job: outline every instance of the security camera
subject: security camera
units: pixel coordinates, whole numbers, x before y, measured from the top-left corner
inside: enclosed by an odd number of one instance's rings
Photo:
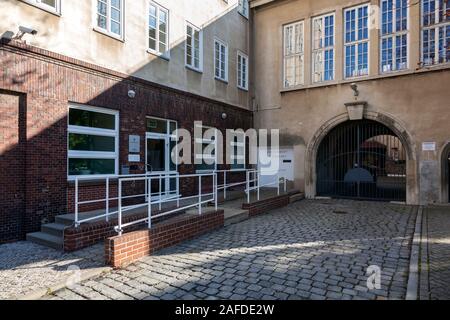
[[[37,30],[30,28],[22,26],[19,26],[19,31],[15,37],[12,39],[17,40],[22,40],[23,36],[26,34],[36,35],[38,32]]]
[[[22,26],[19,26],[19,31],[24,34],[28,34],[35,35],[39,32],[38,31],[34,29]]]

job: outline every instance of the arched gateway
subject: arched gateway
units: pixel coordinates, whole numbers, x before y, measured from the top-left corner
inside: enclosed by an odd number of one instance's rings
[[[406,201],[406,170],[407,152],[399,137],[389,128],[380,122],[365,119],[356,121],[346,121],[333,128],[322,140],[317,151],[316,164],[316,196],[325,196],[339,198],[346,198],[391,201]]]

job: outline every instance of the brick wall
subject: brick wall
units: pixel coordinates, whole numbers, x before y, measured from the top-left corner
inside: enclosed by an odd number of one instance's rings
[[[69,102],[120,110],[120,165],[131,165],[128,161],[128,135],[141,135],[141,163],[137,163],[137,173],[143,173],[145,165],[145,146],[146,116],[152,116],[179,121],[177,126],[193,131],[194,121],[202,121],[209,126],[214,126],[223,131],[227,128],[241,128],[246,130],[252,126],[252,113],[237,107],[218,102],[123,74],[44,50],[13,41],[9,42],[3,39],[0,42],[0,91],[23,98],[22,106],[24,123],[22,132],[23,144],[19,144],[15,137],[8,138],[7,144],[12,145],[10,150],[22,150],[22,156],[7,154],[18,163],[25,158],[26,165],[22,171],[26,182],[24,196],[22,200],[23,209],[14,212],[22,219],[12,219],[6,211],[0,211],[0,221],[5,222],[0,234],[0,242],[23,239],[26,233],[39,230],[41,223],[53,220],[56,215],[70,212],[73,208],[73,193],[67,180],[67,112]],[[197,185],[195,180],[183,182],[182,190],[197,190]],[[193,173],[194,165],[180,165],[179,169],[180,173]],[[102,193],[100,183],[100,189],[88,187],[85,192],[91,195]],[[19,109],[17,105],[11,110],[13,119],[19,119]],[[136,93],[136,99],[128,98],[127,93],[132,88]],[[10,179],[3,174],[0,178],[4,182]],[[224,121],[221,116],[223,112],[228,114]],[[12,121],[10,125],[17,131],[17,127]],[[0,156],[5,156],[5,150]]]
[[[263,200],[251,203],[244,203],[241,208],[249,211],[249,215],[250,217],[259,215],[265,213],[269,212],[271,210],[284,207],[289,205],[290,199],[290,195],[283,195]]]
[[[105,241],[105,254],[106,264],[110,265],[115,268],[120,268],[132,263],[145,256],[150,255],[159,250],[169,247],[224,226],[224,213],[222,209],[216,212],[206,213],[200,216],[186,215],[181,216],[159,224],[150,229],[127,233],[123,235],[110,238]]]

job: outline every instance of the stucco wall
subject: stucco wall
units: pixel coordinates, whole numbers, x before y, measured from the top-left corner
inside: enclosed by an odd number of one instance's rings
[[[295,170],[296,186],[313,196],[315,186],[309,175],[314,165],[305,155],[307,148],[312,142],[314,136],[329,120],[347,114],[345,103],[354,101],[353,92],[350,88],[350,83],[357,82],[360,93],[359,100],[368,102],[366,111],[389,115],[396,125],[404,129],[412,139],[411,143],[414,159],[409,160],[408,169],[408,202],[413,204],[439,202],[444,201],[441,190],[442,184],[440,164],[441,156],[440,152],[450,139],[450,93],[449,89],[450,77],[449,64],[426,69],[416,69],[420,60],[420,33],[419,6],[412,6],[410,13],[410,53],[409,70],[384,76],[379,74],[379,66],[378,15],[376,11],[379,1],[371,1],[374,14],[369,20],[372,27],[370,33],[370,67],[369,76],[357,79],[343,80],[343,19],[342,15],[343,9],[367,1],[329,0],[293,0],[289,1],[279,1],[256,9],[254,14],[255,30],[255,89],[258,111],[255,116],[256,127],[281,129],[281,145],[294,147],[296,166]],[[334,11],[336,15],[336,80],[325,84],[311,85],[311,17]],[[282,89],[282,28],[284,24],[305,19],[305,85],[289,90]],[[422,142],[437,142],[437,152],[422,152]]]
[[[237,12],[237,0],[228,0],[228,4],[222,0],[159,0],[155,2],[169,10],[169,39],[171,50],[170,61],[166,60],[147,52],[148,38],[147,24],[148,0],[125,0],[125,38],[123,42],[105,35],[94,30],[93,16],[96,9],[92,0],[61,0],[61,16],[55,15],[18,0],[1,0],[0,21],[0,35],[7,31],[17,32],[19,25],[35,28],[39,33],[35,36],[26,35],[24,39],[29,44],[78,59],[165,85],[242,107],[248,108],[248,93],[237,88],[236,69],[237,49],[249,55],[249,22]],[[204,55],[203,74],[185,68],[185,36],[186,20],[203,30],[203,49]],[[229,84],[214,80],[213,42],[215,35],[229,45]]]

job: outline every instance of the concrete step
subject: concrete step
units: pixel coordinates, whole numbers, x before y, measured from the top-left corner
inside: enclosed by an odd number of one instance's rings
[[[42,225],[41,230],[42,232],[62,238],[64,234],[64,229],[68,226],[64,224],[55,223],[52,223],[48,224]]]
[[[28,233],[26,237],[27,241],[29,241],[45,246],[53,248],[59,250],[63,250],[63,241],[62,237],[58,237],[47,233],[41,232],[38,232],[34,233]]]
[[[226,207],[228,208],[222,208],[224,209],[225,221],[224,225],[226,226],[238,223],[246,220],[249,219],[249,211],[247,210],[231,208]]]
[[[289,201],[289,203],[292,203],[306,199],[305,198],[305,197],[304,193],[296,193],[292,195],[291,194]]]
[[[60,215],[55,217],[55,223],[60,224],[67,226],[72,226],[74,223],[74,215],[72,214],[68,214],[64,215]]]

